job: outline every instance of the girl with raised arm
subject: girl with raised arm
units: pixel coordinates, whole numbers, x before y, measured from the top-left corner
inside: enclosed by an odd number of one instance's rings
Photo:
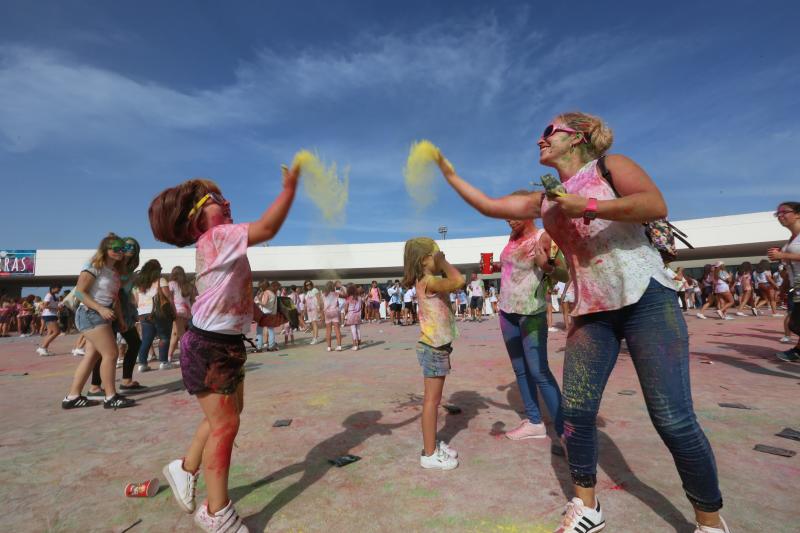
[[[584,533],[600,531],[606,526],[600,504],[595,495],[597,452],[596,417],[607,381],[619,353],[621,339],[625,339],[635,366],[651,420],[673,457],[686,494],[694,508],[698,533],[725,533],[729,531],[719,514],[722,502],[713,452],[695,416],[691,399],[688,334],[674,288],[658,252],[649,241],[641,224],[665,217],[667,210],[662,194],[644,170],[623,155],[603,156],[612,143],[613,133],[599,118],[576,112],[556,116],[538,139],[541,164],[557,169],[564,190],[547,197],[542,193],[491,198],[459,177],[441,154],[438,163],[448,183],[470,204],[486,216],[509,219],[543,218],[545,229],[564,253],[575,288],[574,319],[567,340],[564,368],[563,399],[564,432],[575,496],[567,505],[559,533]],[[620,530],[636,529],[630,524],[616,527]]]
[[[163,191],[152,202],[149,209],[150,224],[156,239],[181,247],[196,243],[196,284],[198,295],[192,309],[192,320],[181,341],[181,372],[186,390],[197,398],[204,415],[183,459],[175,459],[164,467],[163,472],[180,507],[189,514],[195,510],[195,488],[202,463],[208,492],[207,500],[196,512],[194,520],[205,532],[247,533],[247,529],[236,512],[228,493],[228,478],[232,448],[238,432],[243,401],[244,366],[246,359],[244,336],[250,330],[253,308],[252,275],[247,256],[247,247],[272,239],[281,228],[295,196],[299,167],[284,171],[282,192],[257,221],[234,225],[229,204],[214,181],[195,178]]]
[[[420,459],[421,467],[428,469],[452,470],[458,466],[457,452],[443,442],[436,441],[438,407],[441,401],[444,382],[451,369],[450,358],[452,343],[458,334],[448,296],[450,292],[465,287],[465,277],[447,261],[435,242],[431,238],[420,237],[406,241],[404,253],[404,274],[402,286],[409,289],[415,286],[419,302],[418,312],[421,334],[416,350],[424,381],[424,393],[422,419],[423,449]]]

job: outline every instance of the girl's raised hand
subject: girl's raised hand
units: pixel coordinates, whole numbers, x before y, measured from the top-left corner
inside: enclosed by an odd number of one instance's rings
[[[544,268],[548,261],[549,253],[543,249],[540,242],[536,246],[534,250],[534,263],[540,268]]]
[[[440,250],[433,253],[434,267],[437,273],[443,271],[444,267],[447,263],[445,256],[446,255]]]

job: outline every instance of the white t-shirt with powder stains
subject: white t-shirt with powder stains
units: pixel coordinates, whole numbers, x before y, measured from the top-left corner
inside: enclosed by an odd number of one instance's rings
[[[253,307],[252,282],[252,271],[247,257],[248,233],[249,224],[219,224],[206,232],[197,240],[196,265],[196,286],[199,293],[192,308],[192,324],[203,330],[226,334],[238,334],[247,333],[251,327]]]

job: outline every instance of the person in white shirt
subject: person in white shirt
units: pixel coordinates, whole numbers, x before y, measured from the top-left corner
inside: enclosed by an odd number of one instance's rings
[[[168,358],[168,352],[175,310],[167,280],[161,276],[162,269],[160,263],[156,259],[151,259],[144,264],[136,279],[132,293],[133,298],[136,304],[142,333],[142,343],[138,354],[139,372],[149,371],[147,356],[156,336],[159,338],[159,370],[167,370],[173,368]],[[165,315],[161,311],[171,312],[171,316]],[[161,303],[160,307],[156,308],[155,303]]]
[[[472,273],[470,282],[467,289],[470,296],[470,301],[469,306],[471,319],[474,321],[482,321],[482,315],[484,292],[484,282],[478,278],[476,273]]]

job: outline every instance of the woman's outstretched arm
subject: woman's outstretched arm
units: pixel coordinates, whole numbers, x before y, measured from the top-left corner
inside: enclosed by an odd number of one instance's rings
[[[456,174],[455,170],[440,153],[436,163],[447,181],[464,200],[483,215],[492,218],[521,220],[539,218],[541,213],[542,192],[533,192],[529,195],[510,195],[497,198],[491,198]]]

